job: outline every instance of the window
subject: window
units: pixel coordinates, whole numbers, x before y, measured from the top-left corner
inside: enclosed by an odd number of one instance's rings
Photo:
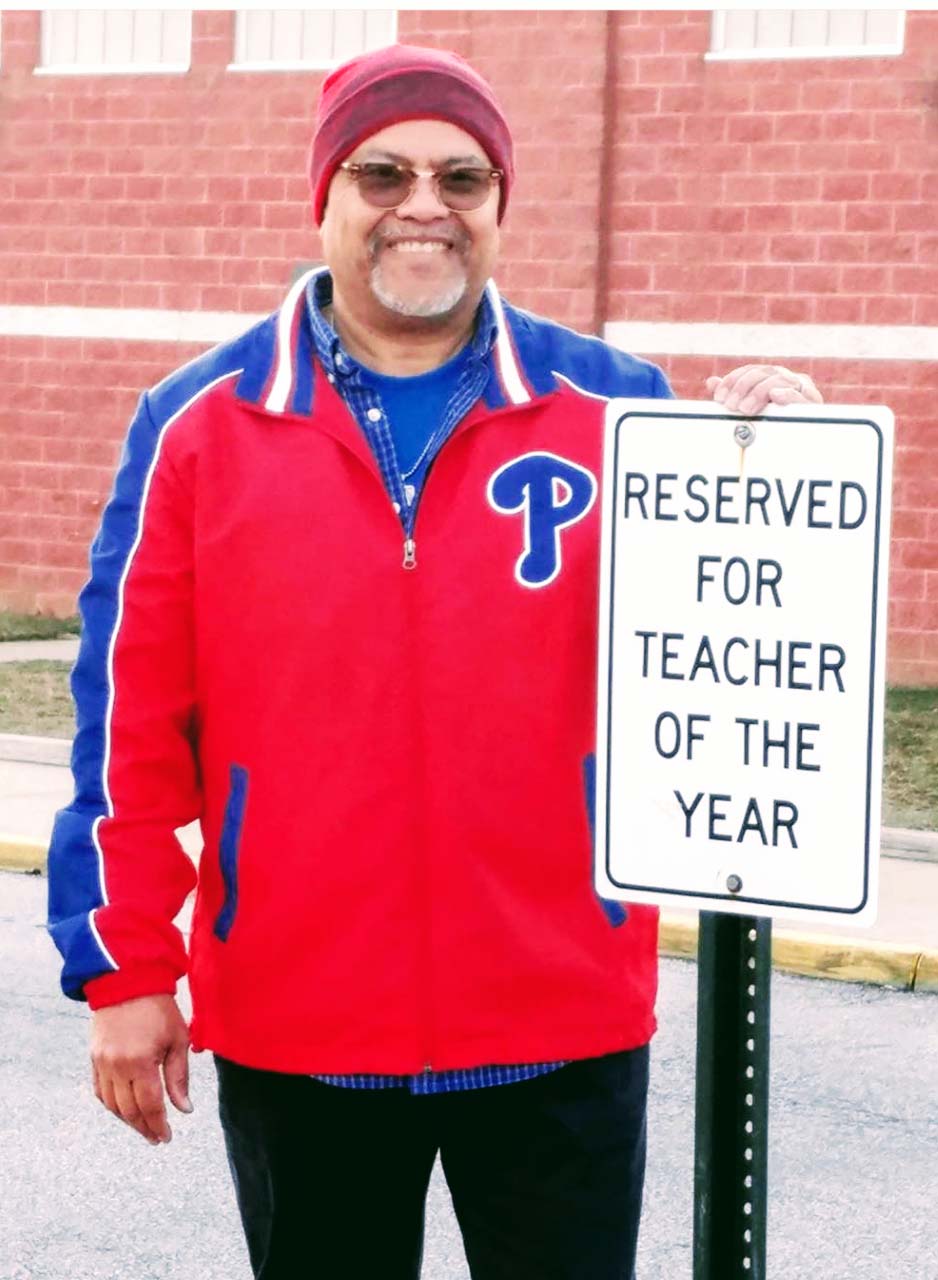
[[[396,36],[396,12],[392,10],[273,10],[236,11],[234,69],[250,70],[328,68],[356,55],[393,42]]]
[[[903,52],[905,13],[897,10],[743,10],[713,11],[711,50],[705,57],[709,60],[756,58],[785,58],[899,55]]]
[[[191,10],[66,10],[43,11],[41,29],[41,64],[36,71],[50,73],[180,72],[188,70],[190,64]]]

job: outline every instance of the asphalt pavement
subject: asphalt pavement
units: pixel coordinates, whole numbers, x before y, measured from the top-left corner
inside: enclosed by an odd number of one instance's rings
[[[209,1054],[192,1055],[192,1116],[173,1116],[174,1141],[156,1150],[102,1110],[91,1092],[87,1052],[88,1012],[58,993],[58,957],[44,931],[45,881],[39,876],[0,871],[0,1207],[0,1280],[248,1280],[249,1274],[217,1117],[214,1072]],[[938,1006],[933,1000],[879,987],[812,981],[777,973],[773,979],[768,1194],[768,1277],[772,1280],[938,1280]],[[638,1280],[692,1280],[696,965],[667,959],[662,964],[658,1011],[660,1027],[652,1046],[648,1173],[639,1254]],[[461,1240],[444,1181],[438,1167],[430,1188],[423,1280],[469,1280]],[[355,1276],[353,1240],[349,1242],[349,1274]],[[368,1230],[368,1206],[362,1204],[362,1231]]]

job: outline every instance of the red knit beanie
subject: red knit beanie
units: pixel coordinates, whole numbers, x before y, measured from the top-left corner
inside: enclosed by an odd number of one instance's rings
[[[480,141],[494,166],[502,170],[498,217],[502,220],[514,174],[511,133],[490,86],[466,61],[454,53],[397,44],[356,57],[331,72],[323,82],[310,156],[310,176],[316,225],[321,224],[328,188],[335,170],[360,143],[389,125],[409,119],[441,119],[460,127]]]

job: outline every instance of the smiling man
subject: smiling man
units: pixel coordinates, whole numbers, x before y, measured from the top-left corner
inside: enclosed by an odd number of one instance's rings
[[[321,228],[326,259],[336,264],[332,279],[339,313],[361,311],[370,303],[378,304],[371,324],[380,325],[383,312],[422,319],[450,316],[461,309],[464,321],[470,324],[488,271],[493,267],[497,240],[492,233],[490,212],[478,212],[488,201],[490,189],[501,177],[475,141],[461,129],[441,121],[408,121],[387,128],[372,137],[356,158],[339,166],[348,181],[338,182]],[[361,246],[343,246],[343,231],[366,242],[369,270],[367,284],[353,273],[360,268]],[[406,203],[411,222],[426,219],[419,225],[385,225],[387,208],[398,209]],[[447,199],[469,224],[439,215]],[[415,163],[411,157],[420,150],[438,158]],[[366,201],[365,227],[356,226]],[[434,179],[426,185],[417,182],[420,176]],[[348,305],[342,293],[351,293]]]
[[[510,132],[490,87],[457,56],[397,45],[351,61],[324,81],[309,171],[326,266],[298,281],[277,313],[236,341],[207,353],[143,396],[92,554],[76,689],[75,801],[58,816],[50,857],[50,929],[64,957],[63,989],[94,1008],[92,1059],[97,1097],[154,1145],[170,1140],[163,1093],[186,1112],[188,1046],[215,1052],[225,1138],[255,1277],[414,1280],[420,1272],[425,1191],[439,1153],[475,1280],[627,1280],[633,1273],[644,1164],[648,1047],[654,1028],[657,912],[598,900],[591,886],[588,774],[593,742],[602,402],[611,396],[666,397],[671,391],[657,367],[507,305],[490,282],[514,175]],[[746,413],[819,396],[810,380],[776,367],[746,366],[708,384],[719,400]],[[197,877],[173,830],[200,817],[205,843]],[[189,953],[173,918],[198,879]],[[190,1030],[174,999],[184,973],[194,1001]]]

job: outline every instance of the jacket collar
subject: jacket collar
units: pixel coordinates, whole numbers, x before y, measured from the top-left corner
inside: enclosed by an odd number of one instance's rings
[[[313,331],[312,313],[317,282],[328,276],[326,267],[315,267],[295,280],[280,308],[247,335],[248,349],[236,390],[238,397],[273,415],[308,416],[312,412],[315,384],[313,362],[317,346]],[[520,340],[520,313],[503,301],[491,279],[486,286],[482,313],[491,325],[491,333],[484,334],[490,373],[483,397],[489,409],[524,404],[556,389],[556,380],[549,370],[539,369],[535,361],[522,359],[523,344]]]

